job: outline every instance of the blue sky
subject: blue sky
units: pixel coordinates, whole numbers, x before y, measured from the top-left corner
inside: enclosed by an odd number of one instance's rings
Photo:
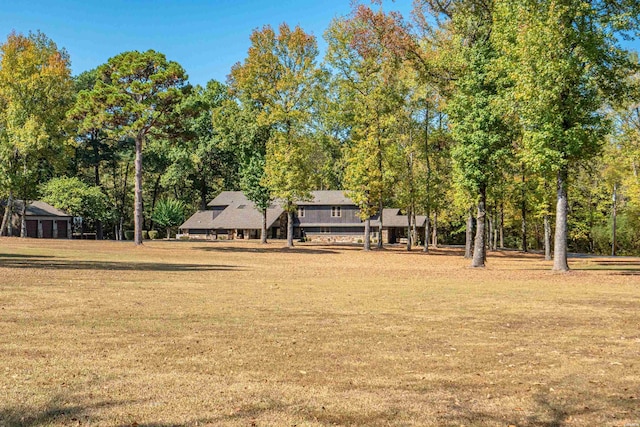
[[[192,83],[203,84],[212,79],[225,81],[232,65],[245,58],[249,45],[249,37],[253,29],[269,24],[276,27],[284,21],[293,26],[298,25],[317,36],[321,49],[325,46],[321,36],[333,17],[348,14],[351,9],[349,0],[286,0],[268,1],[218,0],[214,1],[194,0],[108,0],[104,1],[86,0],[0,0],[0,39],[4,39],[11,30],[24,33],[39,29],[70,53],[74,75],[106,62],[111,57],[123,51],[153,49],[164,53],[168,59],[178,61],[186,70]],[[394,4],[394,8],[410,9],[410,0],[402,0]]]
[[[300,26],[317,37],[321,50],[325,47],[321,36],[333,17],[347,15],[351,11],[350,0],[189,0],[0,0],[0,41],[13,30],[24,33],[39,29],[70,53],[74,75],[106,62],[111,57],[123,51],[153,49],[164,53],[168,59],[178,61],[186,70],[193,84],[203,84],[212,79],[224,81],[233,64],[244,59],[248,48],[251,31],[266,24],[276,27],[282,22]],[[407,13],[410,9],[411,0],[397,0],[392,3],[387,0],[388,7]],[[635,41],[631,46],[638,50],[640,43]]]

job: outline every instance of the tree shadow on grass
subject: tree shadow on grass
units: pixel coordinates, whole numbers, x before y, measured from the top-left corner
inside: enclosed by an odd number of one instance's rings
[[[86,424],[90,423],[90,418],[86,411],[95,409],[126,405],[137,402],[133,401],[103,401],[85,405],[66,405],[62,402],[65,400],[63,396],[56,396],[43,408],[39,409],[24,407],[0,408],[0,425],[4,427],[33,427],[54,424],[75,425]]]
[[[586,406],[578,404],[577,402],[560,404],[552,401],[546,396],[542,395],[538,395],[533,398],[536,405],[533,415],[529,415],[514,413],[507,414],[498,412],[491,412],[468,408],[463,405],[456,405],[452,406],[445,417],[446,425],[455,424],[474,425],[478,424],[485,425],[512,425],[532,427],[560,427],[565,426],[570,419],[576,416],[585,415],[596,412],[595,410]]]
[[[572,267],[576,270],[587,271],[606,271],[612,274],[623,275],[640,275],[640,260],[636,258],[637,259],[599,259],[592,262],[592,264],[584,267]]]
[[[142,262],[127,262],[71,260],[49,256],[38,257],[34,256],[24,256],[0,254],[0,267],[20,269],[80,270],[132,271],[153,271],[176,272],[213,271],[238,271],[242,269],[237,266],[231,265],[195,264],[162,263]]]
[[[294,246],[294,248],[279,247],[253,247],[213,245],[209,246],[199,246],[194,249],[210,252],[231,253],[245,253],[272,254],[283,253],[290,254],[313,255],[317,255],[336,254],[341,253],[333,248],[309,246]],[[341,251],[348,248],[340,248]]]
[[[8,254],[0,253],[0,260],[3,258],[19,258],[28,259],[32,258],[35,259],[39,259],[54,258],[53,256],[43,255],[37,255],[17,254]]]

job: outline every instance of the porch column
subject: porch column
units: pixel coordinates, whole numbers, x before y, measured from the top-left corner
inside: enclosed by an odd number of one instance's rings
[[[38,238],[42,238],[43,237],[43,233],[42,224],[41,220],[38,220],[37,229],[37,236]]]
[[[71,239],[72,237],[72,231],[71,224],[71,220],[67,220],[67,239]]]
[[[54,239],[57,239],[58,237],[58,231],[57,224],[57,220],[54,219],[52,223],[52,235]]]

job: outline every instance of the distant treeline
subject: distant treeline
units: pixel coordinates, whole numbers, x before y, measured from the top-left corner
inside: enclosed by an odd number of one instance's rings
[[[428,215],[426,236],[413,236],[414,242],[465,244],[473,266],[484,266],[487,250],[503,247],[545,251],[557,270],[567,270],[566,251],[640,255],[640,98],[637,55],[622,48],[619,40],[638,35],[640,3],[619,0],[600,2],[542,0],[448,1],[425,0],[407,17],[357,4],[349,16],[335,19],[324,34],[328,47],[321,59],[315,37],[286,24],[254,30],[246,58],[231,69],[226,83],[211,81],[204,87],[190,85],[184,68],[155,51],[121,53],[94,70],[71,77],[69,55],[43,33],[10,34],[0,48],[0,197],[7,201],[41,199],[84,219],[85,230],[95,232],[98,238],[122,239],[126,230],[135,229],[134,240],[141,244],[143,230],[169,230],[179,216],[204,207],[221,190],[241,190],[263,211],[276,199],[290,212],[315,189],[343,189],[360,208],[363,222],[386,207],[399,207],[410,217]],[[171,207],[181,211],[167,222]]]

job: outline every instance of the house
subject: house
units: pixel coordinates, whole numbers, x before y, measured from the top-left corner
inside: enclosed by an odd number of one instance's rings
[[[198,211],[179,227],[180,232],[179,236],[186,236],[190,238],[209,239],[214,240],[218,239],[259,238],[262,225],[262,215],[256,208],[253,202],[249,201],[241,191],[223,191],[207,205],[207,210]],[[286,224],[282,218],[287,218],[281,206],[274,204],[267,209],[267,229],[269,238],[278,238],[286,235]],[[284,224],[285,228],[280,227]]]
[[[364,222],[359,215],[359,208],[342,191],[336,190],[311,191],[311,199],[297,203],[297,211],[294,217],[294,237],[319,242],[330,242],[361,243],[364,239]],[[238,191],[224,191],[207,205],[207,210],[197,212],[179,227],[181,235],[193,238],[215,239],[226,238],[231,239],[238,238],[251,239],[260,237],[262,216],[253,203],[247,200],[243,193]],[[383,226],[382,237],[384,243],[394,243],[406,236],[407,216],[401,214],[399,209],[384,209],[383,214]],[[286,238],[287,214],[279,203],[274,203],[267,211],[267,228],[269,238]],[[378,238],[378,215],[371,220],[371,237],[375,242]],[[419,215],[416,219],[418,229],[424,230],[426,217]]]
[[[73,217],[62,211],[42,201],[34,201],[27,204],[26,211],[26,225],[27,237],[38,238],[72,238],[72,227]],[[24,202],[21,200],[14,200],[13,205],[13,213],[11,217],[11,227],[13,236],[20,236],[21,228],[21,214]]]
[[[359,208],[347,197],[343,191],[329,190],[311,191],[312,198],[307,201],[301,201],[297,203],[297,211],[294,217],[294,238],[303,238],[309,241],[328,242],[362,242],[364,238],[364,222],[359,216]]]

